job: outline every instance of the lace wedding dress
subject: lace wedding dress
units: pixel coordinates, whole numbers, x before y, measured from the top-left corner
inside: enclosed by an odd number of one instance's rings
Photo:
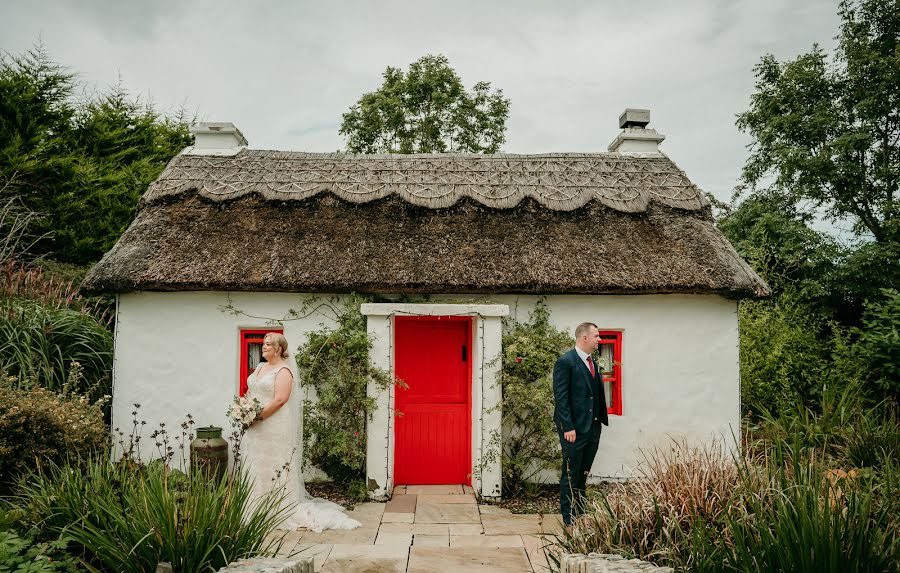
[[[329,501],[310,497],[305,489],[302,473],[302,426],[300,390],[294,376],[293,388],[288,402],[267,419],[253,424],[244,434],[241,445],[241,463],[253,481],[253,499],[258,500],[276,487],[286,487],[283,507],[296,506],[279,528],[292,530],[302,527],[318,532],[327,529],[354,529],[360,526],[359,522],[347,516],[342,507]],[[264,406],[274,398],[276,371],[270,371],[258,378],[259,366],[248,378],[248,389],[246,395],[251,400],[255,398]]]

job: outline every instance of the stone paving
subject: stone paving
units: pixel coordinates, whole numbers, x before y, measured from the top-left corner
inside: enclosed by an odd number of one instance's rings
[[[324,573],[405,572],[478,573],[482,572],[521,573],[550,572],[546,552],[553,550],[554,536],[562,531],[559,515],[517,515],[498,507],[478,504],[470,486],[398,486],[388,503],[362,503],[347,513],[363,525],[352,531],[329,530],[319,533],[303,530],[277,533],[285,537],[279,556],[313,557],[315,571]]]

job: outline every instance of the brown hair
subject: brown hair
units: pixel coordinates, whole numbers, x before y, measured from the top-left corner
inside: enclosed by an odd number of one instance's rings
[[[264,340],[268,339],[271,345],[278,347],[281,350],[280,355],[282,359],[288,358],[288,344],[286,338],[280,333],[274,332],[270,332],[265,335]]]
[[[575,336],[576,340],[583,336],[590,334],[591,327],[598,328],[596,324],[589,322],[583,322],[576,327],[575,332]]]

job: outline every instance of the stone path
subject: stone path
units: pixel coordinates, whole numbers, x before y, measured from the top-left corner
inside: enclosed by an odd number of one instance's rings
[[[363,524],[360,528],[350,531],[331,530],[320,533],[302,530],[278,533],[285,538],[279,555],[314,556],[315,572],[368,572],[515,573],[550,572],[546,552],[552,549],[555,534],[562,530],[558,515],[515,515],[504,509],[488,505],[478,505],[472,489],[467,486],[398,486],[388,503],[360,503],[348,514]]]

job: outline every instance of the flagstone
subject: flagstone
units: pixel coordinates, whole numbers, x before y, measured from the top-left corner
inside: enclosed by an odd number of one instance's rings
[[[537,534],[542,532],[542,521],[540,516],[535,514],[525,514],[521,515],[482,515],[481,520],[484,527],[485,534]]]
[[[283,557],[291,554],[291,553],[301,540],[303,533],[302,531],[291,531],[285,533],[280,539],[281,546],[274,556],[277,557]]]
[[[414,513],[417,503],[417,496],[415,495],[403,494],[395,495],[384,506],[384,513]]]
[[[404,573],[407,569],[409,547],[399,547],[392,545],[345,544],[334,544],[328,557],[322,569],[322,573],[367,573],[376,571],[380,573]]]
[[[484,531],[481,523],[451,523],[449,526],[450,535],[481,535]]]
[[[434,504],[478,504],[474,494],[459,494],[433,495],[423,494],[417,496],[418,500],[417,503],[429,505]]]
[[[413,523],[414,521],[415,513],[400,513],[388,512],[386,511],[382,518],[382,523]]]
[[[464,494],[462,485],[407,485],[405,494],[445,495],[450,494]]]
[[[524,547],[522,539],[520,535],[450,535],[450,547]]]
[[[479,505],[479,510],[482,515],[513,515],[510,510],[505,508],[493,505],[486,505]]]
[[[508,547],[500,548],[474,547],[420,547],[414,546],[410,549],[407,573],[432,573],[438,571],[442,573],[521,573],[531,571],[531,567],[524,549]]]
[[[418,546],[443,547],[449,547],[449,536],[445,535],[433,535],[415,534],[413,541],[413,545]]]
[[[328,557],[332,548],[332,544],[313,544],[300,542],[294,549],[294,553],[290,556],[297,557],[313,557],[314,561],[314,571],[317,573],[321,572],[324,563]]]
[[[355,505],[352,510],[347,511],[346,513],[357,518],[356,516],[364,515],[371,516],[381,516],[385,510],[386,503],[374,502],[366,502]]]
[[[382,523],[379,532],[394,533],[407,533],[433,535],[449,535],[449,527],[447,524],[425,523]]]
[[[477,523],[480,517],[477,506],[468,504],[434,504],[428,505],[419,503],[416,508],[415,523]]]
[[[375,540],[375,545],[395,545],[408,547],[412,545],[413,533],[392,533],[379,531],[379,532]]]
[[[326,530],[320,533],[309,531],[304,531],[300,541],[305,543],[328,544],[373,544],[379,529],[377,525],[373,526],[365,526],[352,530]]]
[[[550,553],[561,550],[560,546],[556,544],[554,536],[521,535],[522,541],[532,567],[535,573],[549,573],[553,570],[550,567],[550,562],[547,557]]]

